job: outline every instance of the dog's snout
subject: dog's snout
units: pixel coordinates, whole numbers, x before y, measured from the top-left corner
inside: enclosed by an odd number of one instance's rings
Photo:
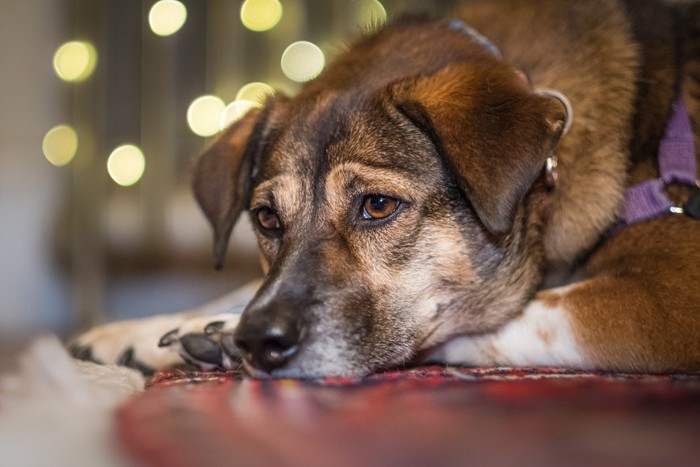
[[[255,367],[268,373],[277,368],[284,366],[298,351],[304,334],[304,330],[301,321],[288,310],[270,307],[264,310],[258,310],[253,314],[243,319],[239,325],[234,335],[234,342],[248,363]]]

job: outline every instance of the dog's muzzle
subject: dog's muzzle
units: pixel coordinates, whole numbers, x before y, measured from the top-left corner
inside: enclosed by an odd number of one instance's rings
[[[285,366],[297,353],[306,334],[304,326],[297,312],[284,303],[273,302],[259,309],[247,310],[243,316],[234,334],[234,341],[247,364],[259,370],[269,373],[278,368]]]

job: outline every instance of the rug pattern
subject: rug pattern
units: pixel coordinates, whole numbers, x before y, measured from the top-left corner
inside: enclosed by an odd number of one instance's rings
[[[427,367],[374,375],[364,378],[334,378],[319,380],[252,380],[228,373],[169,372],[156,374],[147,391],[126,403],[118,413],[117,429],[125,449],[145,465],[164,466],[454,466],[477,465],[500,466],[668,466],[700,466],[700,375],[655,375],[573,371],[550,368],[459,368]]]

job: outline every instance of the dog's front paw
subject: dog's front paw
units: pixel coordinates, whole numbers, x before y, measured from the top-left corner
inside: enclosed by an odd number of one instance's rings
[[[233,334],[241,315],[235,314],[221,314],[214,316],[202,316],[189,319],[178,328],[170,331],[161,337],[158,344],[159,347],[175,350],[185,362],[195,365],[205,370],[212,370],[221,369],[225,370],[236,369],[240,367],[240,359],[239,352],[234,343]]]
[[[170,315],[113,323],[97,327],[73,340],[68,347],[74,358],[102,363],[121,365],[136,369],[147,375],[151,375],[154,371],[171,368],[183,364],[193,365],[205,370],[226,369],[237,369],[240,365],[240,359],[233,341],[233,332],[239,320],[239,315],[226,313],[212,316]]]
[[[136,369],[147,375],[151,374],[157,370],[166,369],[183,363],[183,360],[175,349],[158,346],[159,339],[166,333],[179,328],[191,318],[184,315],[163,315],[135,320],[117,322],[99,326],[77,337],[69,343],[68,348],[74,358],[106,364],[115,364]]]

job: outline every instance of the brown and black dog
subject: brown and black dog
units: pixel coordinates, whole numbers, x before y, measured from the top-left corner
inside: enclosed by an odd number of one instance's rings
[[[239,353],[252,376],[301,377],[363,374],[421,359],[467,365],[549,365],[651,372],[700,369],[700,222],[688,215],[668,213],[623,227],[618,223],[629,186],[658,177],[657,153],[679,94],[685,99],[698,143],[700,132],[700,9],[697,4],[668,5],[652,0],[498,0],[466,2],[451,20],[403,18],[359,40],[293,99],[278,95],[231,126],[197,161],[193,191],[215,231],[215,255],[220,265],[234,223],[247,210],[255,227],[267,276],[241,315],[188,314],[110,325],[92,331],[76,340],[77,353],[105,361],[135,362],[158,369],[183,358],[207,368],[233,366]],[[679,207],[694,194],[693,187],[668,186],[669,195]],[[226,311],[237,299],[227,297],[215,310]]]

